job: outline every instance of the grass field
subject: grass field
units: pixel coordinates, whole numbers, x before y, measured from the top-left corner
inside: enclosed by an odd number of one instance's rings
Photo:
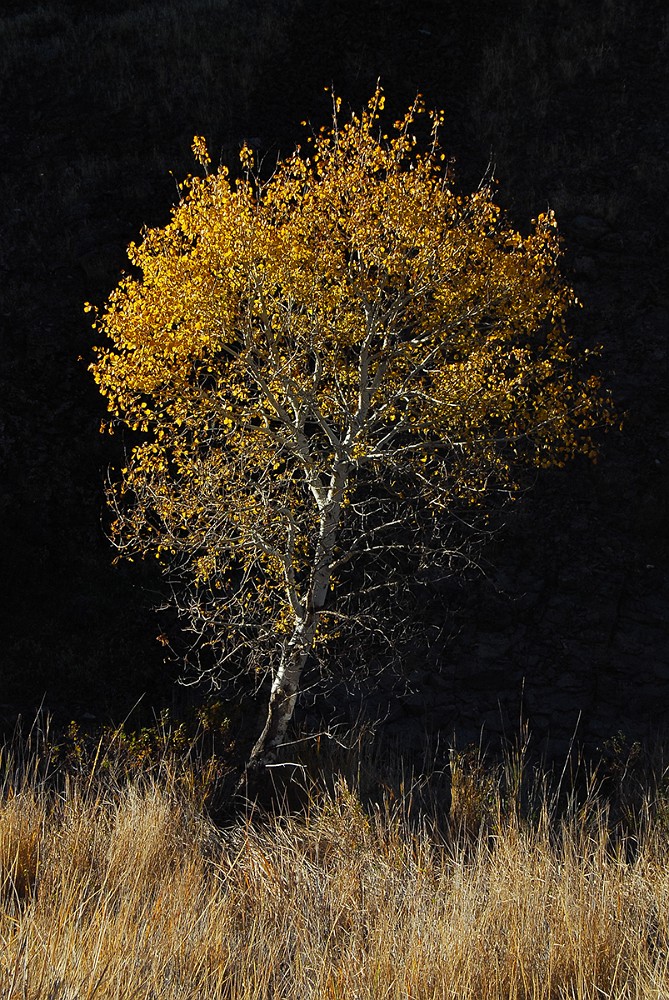
[[[27,751],[10,746],[3,749],[0,812],[0,994],[7,1000],[175,1000],[332,998],[426,1000],[434,998],[561,998],[662,998],[669,992],[669,841],[665,801],[659,791],[636,796],[634,815],[602,797],[596,777],[584,782],[582,795],[557,799],[537,777],[524,779],[518,768],[519,755],[497,771],[472,754],[452,760],[452,806],[447,818],[409,808],[422,781],[386,787],[374,806],[359,790],[371,787],[364,751],[329,783],[311,778],[300,809],[272,814],[242,808],[237,817],[215,825],[205,807],[222,772],[201,756],[188,762],[171,738],[155,756],[139,743],[101,743],[83,752],[75,732],[65,763],[43,739]],[[625,820],[614,824],[612,808]]]

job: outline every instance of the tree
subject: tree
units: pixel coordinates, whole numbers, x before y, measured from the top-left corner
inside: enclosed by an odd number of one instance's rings
[[[308,657],[324,652],[348,625],[374,622],[374,595],[408,575],[448,564],[456,552],[453,526],[517,487],[514,470],[524,464],[561,465],[577,453],[594,454],[592,427],[611,418],[596,378],[578,378],[579,358],[565,331],[565,314],[576,299],[558,271],[559,244],[553,212],[540,215],[524,237],[506,222],[487,184],[467,196],[456,194],[438,139],[443,113],[426,113],[421,98],[385,133],[381,127],[384,97],[378,88],[364,111],[342,124],[339,99],[333,101],[333,122],[277,165],[269,178],[258,176],[250,148],[241,149],[241,177],[233,182],[224,167],[212,173],[204,139],[195,137],[193,148],[205,175],[186,179],[168,225],[148,231],[127,253],[137,273],[123,277],[93,325],[108,336],[91,367],[115,424],[134,432],[126,463],[108,494],[114,513],[112,536],[120,556],[155,554],[173,580],[181,581],[180,604],[192,626],[218,649],[217,666],[233,661],[272,675],[267,720],[250,758],[262,761],[284,740]]]

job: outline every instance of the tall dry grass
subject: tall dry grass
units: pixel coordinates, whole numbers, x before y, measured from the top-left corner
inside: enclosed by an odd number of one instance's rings
[[[7,1000],[214,1000],[309,1000],[548,998],[663,998],[669,995],[669,848],[666,819],[649,801],[636,822],[633,840],[613,828],[606,804],[592,788],[560,812],[548,793],[534,796],[529,810],[509,794],[509,781],[487,780],[482,766],[453,761],[453,807],[447,824],[407,813],[410,792],[366,808],[352,784],[341,776],[325,787],[314,781],[301,811],[279,815],[246,814],[218,828],[203,812],[200,777],[186,781],[176,757],[132,774],[103,760],[63,777],[44,748],[39,759],[9,748],[3,750],[0,813],[0,995]]]

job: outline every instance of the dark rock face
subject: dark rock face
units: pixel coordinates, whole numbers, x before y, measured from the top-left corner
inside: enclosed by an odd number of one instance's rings
[[[522,714],[540,738],[564,743],[574,732],[594,743],[621,729],[637,737],[666,729],[669,694],[669,339],[667,172],[669,42],[662,0],[650,0],[641,19],[626,5],[559,3],[467,4],[350,2],[195,5],[187,17],[153,2],[117,6],[114,12],[53,1],[32,14],[11,1],[0,18],[7,43],[3,73],[2,187],[0,425],[0,665],[4,704],[59,704],[66,711],[123,711],[145,690],[148,701],[169,699],[173,676],[154,637],[172,625],[153,617],[163,584],[148,567],[113,568],[102,525],[105,468],[123,460],[123,442],[98,435],[102,406],[85,368],[92,338],[81,303],[103,301],[124,267],[124,249],[144,224],[164,224],[176,195],[174,180],[191,171],[191,136],[205,134],[213,153],[232,166],[242,139],[254,135],[268,162],[301,140],[300,119],[326,120],[329,100],[321,89],[330,83],[353,108],[363,104],[381,75],[392,114],[402,112],[418,90],[448,112],[444,142],[464,188],[477,184],[492,154],[503,202],[518,226],[550,204],[557,212],[566,247],[565,265],[585,306],[573,318],[573,334],[581,346],[604,345],[599,363],[623,417],[623,428],[603,440],[600,462],[542,474],[508,516],[505,529],[486,553],[488,579],[467,581],[454,618],[450,603],[442,610],[453,638],[404,665],[409,684],[404,695],[382,685],[365,706],[409,742],[437,729],[461,741],[514,728]]]

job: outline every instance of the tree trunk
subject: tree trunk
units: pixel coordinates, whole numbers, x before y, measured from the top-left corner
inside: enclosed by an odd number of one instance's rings
[[[331,577],[331,558],[338,536],[344,491],[351,466],[346,462],[338,462],[333,471],[327,501],[321,512],[320,532],[314,560],[314,570],[307,599],[302,606],[304,610],[295,625],[292,636],[283,649],[281,660],[272,685],[266,723],[260,736],[251,752],[248,767],[254,767],[270,761],[283,741],[296,704],[302,672],[313,647],[320,613],[324,609]]]
[[[309,654],[315,630],[315,615],[313,627],[306,629],[302,628],[292,638],[282,656],[281,662],[273,682],[269,701],[267,718],[262,732],[251,752],[249,764],[254,765],[269,761],[283,741],[296,704],[301,674]]]

